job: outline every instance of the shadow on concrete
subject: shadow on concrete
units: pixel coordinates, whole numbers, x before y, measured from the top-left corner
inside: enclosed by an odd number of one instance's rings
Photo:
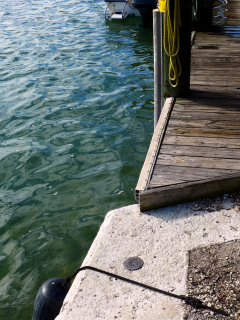
[[[240,192],[235,192],[237,193],[227,194],[210,199],[203,199],[190,202],[167,207],[154,210],[147,211],[143,213],[150,216],[162,219],[166,221],[170,221],[190,217],[203,215],[210,214],[214,212],[220,212],[224,210],[228,211],[233,210],[240,213]]]

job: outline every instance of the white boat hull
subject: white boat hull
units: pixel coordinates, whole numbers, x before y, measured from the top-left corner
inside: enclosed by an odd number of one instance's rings
[[[107,1],[105,0],[105,1],[108,5],[108,6],[105,13],[106,19],[124,19],[128,16],[136,16],[140,17],[141,15],[138,9],[134,8],[132,5],[131,0],[127,1]],[[107,12],[108,10],[108,14]]]

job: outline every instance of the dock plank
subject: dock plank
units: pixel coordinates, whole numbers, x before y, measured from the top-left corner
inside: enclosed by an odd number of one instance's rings
[[[197,33],[192,47],[190,93],[187,98],[177,98],[171,112],[159,150],[148,176],[145,188],[139,191],[140,208],[143,211],[171,204],[193,200],[197,198],[214,196],[222,193],[240,190],[240,85],[239,81],[240,67],[240,39],[228,34],[231,24],[240,35],[240,1],[230,0],[227,6],[228,10],[226,14],[229,27],[221,27],[218,32]]]
[[[161,187],[165,186],[169,186],[179,184],[185,182],[190,182],[196,180],[200,181],[205,180],[206,176],[197,174],[189,174],[189,170],[186,170],[186,173],[176,172],[175,173],[170,170],[169,169],[167,174],[165,174],[161,172],[158,173],[158,177],[161,177]],[[148,190],[159,187],[159,179],[157,178],[153,178],[150,183],[149,186]],[[218,169],[216,172],[212,172],[212,170],[209,170],[209,174],[208,177],[211,178],[218,178],[220,173]],[[237,172],[238,171],[230,170],[223,170],[225,171],[221,171],[221,175],[223,176],[227,174],[236,174]],[[163,167],[162,169],[167,170],[165,169],[168,169]],[[193,170],[196,172],[196,169]]]
[[[229,169],[225,169],[225,168],[220,170],[216,168],[201,168],[201,170],[196,170],[196,167],[179,167],[167,165],[161,165],[157,164],[155,168],[157,175],[156,177],[153,176],[151,181],[152,181],[158,177],[158,175],[162,175],[162,177],[173,177],[179,179],[183,179],[182,181],[186,180],[191,181],[196,178],[200,180],[205,179],[207,175],[207,177],[217,177],[220,172],[222,176],[223,175],[232,174],[238,172],[235,170]]]
[[[240,128],[239,128],[235,126],[232,130],[223,129],[223,127],[220,131],[219,128],[182,128],[176,127],[178,128],[169,127],[168,130],[168,134],[173,135],[181,135],[195,137],[216,137],[235,138],[240,138]]]
[[[239,170],[240,172],[240,161],[235,159],[227,159],[223,158],[207,157],[195,156],[175,155],[161,154],[161,156],[157,159],[156,166],[159,164],[160,165],[164,165],[168,166],[171,165],[177,167],[181,167],[183,166],[188,167],[203,168],[230,169]]]
[[[180,136],[173,136],[169,135],[164,137],[164,144],[172,144],[180,146],[183,145],[183,146],[187,145],[194,146],[204,146],[222,148],[238,148],[239,150],[239,146],[240,142],[239,139],[233,139],[235,138],[230,139],[226,138],[211,138],[205,137],[204,139],[201,137],[190,137],[184,136],[178,135]]]
[[[221,111],[213,113],[214,112],[207,112],[209,113],[201,112],[197,111],[197,108],[195,113],[193,110],[192,112],[190,111],[186,114],[173,110],[171,117],[172,119],[191,120],[195,119],[196,120],[208,120],[210,121],[211,119],[219,121],[225,121],[223,120],[232,121],[235,119],[239,120],[238,119],[240,116],[238,113],[234,112],[235,118],[233,115],[226,112],[226,113],[221,110]]]
[[[217,120],[187,120],[171,119],[171,123],[169,123],[169,127],[177,128],[214,128],[222,130],[234,129],[236,126],[236,128],[240,128],[240,121],[236,120],[237,121]]]
[[[173,155],[180,156],[193,156],[193,157],[201,155],[203,157],[208,157],[210,154],[213,158],[234,159],[239,160],[240,158],[240,148],[236,149],[230,148],[221,148],[213,147],[197,146],[187,145],[180,148],[176,145],[168,145],[164,144],[161,148],[161,154]]]
[[[197,199],[215,197],[223,193],[223,189],[230,193],[237,191],[240,187],[240,176],[237,172],[229,175],[213,178],[194,181],[186,182],[148,189],[140,194],[140,207],[141,211],[145,211],[149,210],[156,209],[163,206],[168,206],[185,202],[193,201]]]

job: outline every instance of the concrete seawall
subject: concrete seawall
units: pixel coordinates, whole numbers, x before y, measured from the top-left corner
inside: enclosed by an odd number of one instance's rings
[[[210,245],[228,242],[239,238],[240,223],[239,204],[239,197],[233,197],[229,195],[211,200],[204,200],[155,210],[142,214],[137,204],[111,211],[107,215],[82,265],[88,265],[168,291],[176,294],[183,295],[187,294],[187,278],[189,258],[189,250],[200,247],[205,247]],[[188,319],[186,306],[184,302],[116,279],[89,270],[80,272],[75,279],[67,296],[57,320],[83,320],[117,319],[128,320],[132,319],[163,320]],[[142,259],[144,264],[140,270],[130,271],[124,267],[123,263],[127,258],[136,256]]]

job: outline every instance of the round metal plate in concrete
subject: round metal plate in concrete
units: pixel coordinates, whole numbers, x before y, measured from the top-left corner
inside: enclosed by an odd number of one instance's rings
[[[144,263],[142,259],[138,257],[131,257],[127,259],[123,262],[124,267],[130,271],[133,271],[138,270],[142,267]]]

